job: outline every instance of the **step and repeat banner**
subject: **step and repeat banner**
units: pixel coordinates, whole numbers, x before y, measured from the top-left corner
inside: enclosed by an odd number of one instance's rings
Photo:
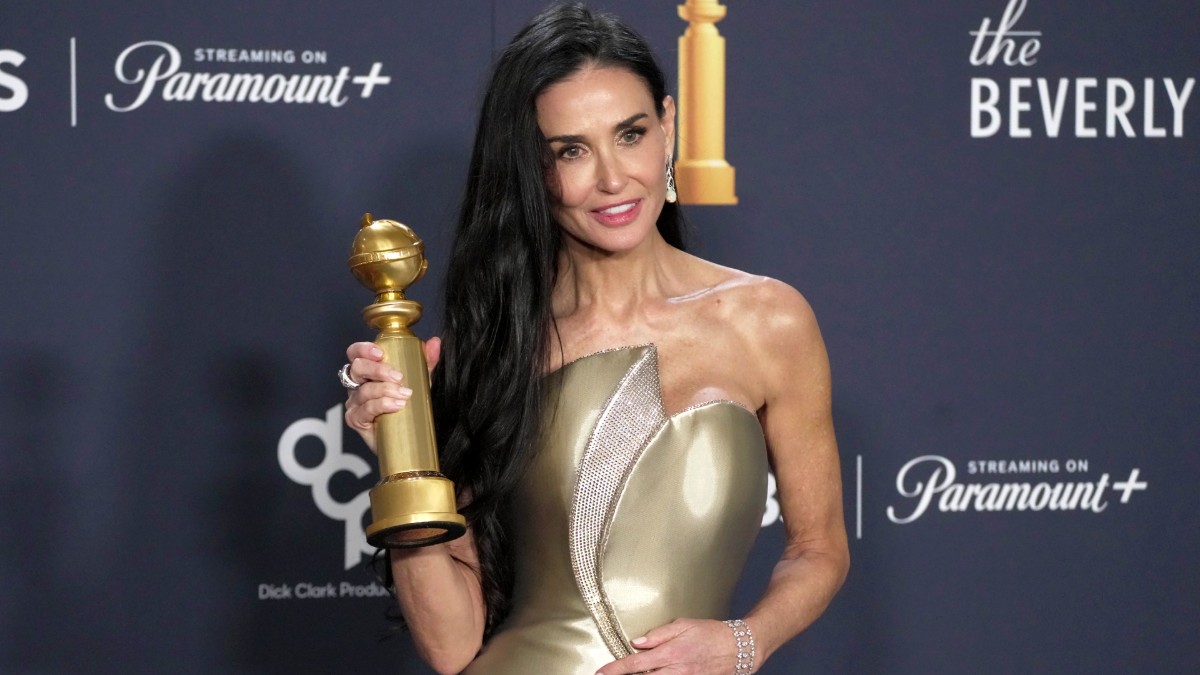
[[[1176,0],[1099,3],[1042,0],[732,1],[717,28],[726,41],[725,158],[735,168],[737,204],[689,206],[699,255],[795,285],[815,307],[830,351],[852,568],[845,587],[819,622],[772,658],[762,673],[1200,673],[1200,521],[1195,488],[1200,467],[1200,6]],[[341,421],[344,393],[334,377],[348,343],[372,336],[358,314],[371,299],[345,266],[363,212],[410,223],[426,241],[431,273],[410,292],[427,306],[418,333],[439,333],[438,292],[489,61],[544,0],[397,2],[34,3],[0,2],[0,496],[0,673],[429,672],[383,617],[391,604],[364,564],[370,553],[362,532],[375,461]],[[596,0],[647,35],[676,87],[683,21],[676,0]],[[737,616],[761,593],[784,546],[773,493],[734,607]]]

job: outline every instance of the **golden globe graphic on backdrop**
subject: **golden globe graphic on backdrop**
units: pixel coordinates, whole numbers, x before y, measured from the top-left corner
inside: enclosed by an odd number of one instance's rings
[[[682,203],[700,205],[737,205],[734,186],[736,170],[725,160],[725,40],[716,29],[716,23],[726,16],[727,8],[715,0],[689,0],[678,8],[678,15],[690,24],[679,41],[678,157],[675,165],[679,197]]]

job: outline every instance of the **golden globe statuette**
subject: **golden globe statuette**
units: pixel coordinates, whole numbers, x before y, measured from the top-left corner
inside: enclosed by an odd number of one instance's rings
[[[384,354],[384,361],[403,373],[413,394],[403,409],[376,417],[376,443],[381,479],[370,491],[372,522],[366,529],[367,542],[379,548],[401,548],[425,546],[451,540],[465,534],[465,518],[457,513],[454,485],[440,472],[430,401],[429,376],[421,342],[409,328],[422,316],[421,304],[406,298],[403,291],[423,276],[427,266],[422,242],[408,226],[389,220],[373,220],[370,213],[364,215],[347,264],[361,283],[376,294],[374,303],[363,309],[364,322],[380,331],[375,341]]]

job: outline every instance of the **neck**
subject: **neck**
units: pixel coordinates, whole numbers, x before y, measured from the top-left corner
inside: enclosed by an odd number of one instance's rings
[[[567,316],[584,311],[618,316],[627,314],[644,303],[669,297],[678,277],[677,263],[680,252],[666,243],[655,230],[641,245],[630,251],[613,253],[597,250],[574,240],[566,242],[560,255],[558,281],[554,290],[553,309],[555,317]]]

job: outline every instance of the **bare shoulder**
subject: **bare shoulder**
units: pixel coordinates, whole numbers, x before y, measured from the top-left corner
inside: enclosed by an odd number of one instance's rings
[[[815,316],[807,300],[795,288],[779,280],[726,267],[691,257],[685,283],[679,284],[668,302],[672,309],[666,314],[662,333],[671,337],[667,341],[688,365],[686,374],[676,376],[675,388],[690,392],[689,387],[720,390],[723,397],[739,401],[754,411],[777,402],[800,380],[816,385],[825,378],[827,359]]]
[[[799,390],[806,392],[806,396],[828,390],[828,360],[823,339],[813,310],[806,298],[789,284],[769,277],[740,273],[731,277],[724,292],[728,298],[729,313],[727,324],[737,336],[742,356],[741,361],[757,403],[768,408],[782,406],[781,411],[795,404],[791,397]],[[778,415],[772,415],[773,424],[778,424]]]
[[[781,350],[791,352],[820,342],[820,333],[812,307],[804,296],[789,284],[770,277],[752,274],[729,268],[722,268],[728,272],[726,278],[713,288],[714,293],[723,300],[729,325],[742,334],[746,348],[767,353],[775,353]]]

